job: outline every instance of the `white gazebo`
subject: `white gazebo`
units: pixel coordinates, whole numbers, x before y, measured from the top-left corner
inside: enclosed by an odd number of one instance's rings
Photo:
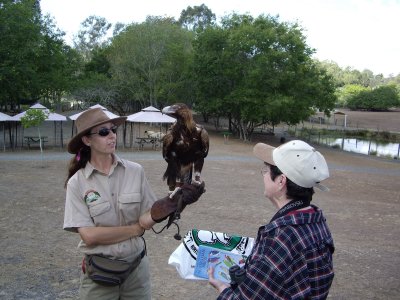
[[[73,121],[72,123],[71,138],[74,134],[74,128],[75,120],[84,112],[90,109],[99,108],[101,108],[104,112],[109,118],[115,118],[119,117],[119,116],[111,112],[106,108],[99,104],[96,104],[92,106],[88,108],[88,109],[70,116],[68,117]]]
[[[48,115],[47,119],[44,121],[67,121],[67,119],[65,116],[55,113],[49,112],[51,111],[44,106],[38,103],[36,104],[31,106],[29,109],[40,109],[45,111]],[[24,111],[10,118],[12,118],[11,121],[20,121],[23,116],[25,116],[26,112],[27,111]]]
[[[146,123],[173,123],[177,120],[176,119],[164,114],[158,109],[152,106],[150,106],[143,109],[139,112],[132,114],[127,117],[127,121],[129,122]]]
[[[119,116],[109,111],[104,107],[99,104],[97,104],[88,108],[88,109],[101,108],[104,112],[109,118],[115,118],[119,117]],[[70,119],[74,121],[81,115],[84,111],[77,113],[73,115],[69,116]]]
[[[36,104],[31,106],[29,109],[37,109],[45,111],[48,117],[44,120],[47,121],[53,121],[54,123],[54,142],[56,139],[56,126],[57,122],[60,122],[67,121],[67,119],[65,116],[55,113],[51,112],[48,108],[44,106],[39,103]],[[22,117],[26,115],[26,111],[24,111],[12,117],[11,117],[10,121],[13,121],[20,122]],[[61,124],[60,129],[60,144],[62,148],[63,146],[63,128]]]
[[[10,121],[12,117],[8,115],[1,112],[0,113],[0,122],[9,121]]]
[[[3,126],[3,151],[5,151],[5,142],[6,138],[5,129],[5,122],[11,121],[11,119],[12,117],[8,115],[1,112],[0,113],[0,122],[2,122]]]
[[[150,106],[143,109],[139,112],[132,114],[127,117],[127,122],[131,122],[131,126],[130,143],[132,145],[133,132],[132,128],[132,124],[135,123],[139,123],[139,136],[140,134],[140,123],[155,123],[160,124],[160,133],[161,131],[161,124],[173,123],[177,120],[176,119],[167,115],[163,114],[160,110],[152,106]]]

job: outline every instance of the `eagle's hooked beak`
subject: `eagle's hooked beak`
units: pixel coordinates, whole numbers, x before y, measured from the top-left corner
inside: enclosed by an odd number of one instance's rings
[[[171,106],[167,106],[163,108],[162,113],[166,115],[173,116],[176,112],[176,106],[174,105],[169,105]]]
[[[168,114],[167,115],[172,113],[174,113],[170,110],[171,106],[166,106],[168,107],[164,107],[162,110],[162,113],[164,114]]]

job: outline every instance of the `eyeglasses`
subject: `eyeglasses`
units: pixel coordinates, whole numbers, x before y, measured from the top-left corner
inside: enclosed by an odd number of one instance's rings
[[[117,126],[113,126],[110,128],[102,128],[97,132],[87,134],[89,135],[98,134],[103,137],[104,137],[108,136],[110,132],[111,132],[115,134],[116,134],[118,126],[117,128]]]
[[[262,176],[264,176],[268,173],[270,172],[270,168],[267,166],[263,166],[260,171]]]

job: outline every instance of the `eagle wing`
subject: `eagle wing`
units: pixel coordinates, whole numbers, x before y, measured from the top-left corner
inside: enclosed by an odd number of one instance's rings
[[[171,127],[163,138],[163,142],[162,153],[163,157],[167,163],[167,168],[163,176],[163,180],[167,180],[167,183],[170,188],[170,191],[174,190],[180,167],[178,163],[174,142],[174,138],[173,134],[172,127]]]
[[[204,158],[207,157],[209,150],[209,136],[207,132],[203,127],[198,126],[196,127],[199,137],[198,146],[195,153],[194,168],[195,181],[200,183],[200,177],[204,163]]]
[[[170,128],[162,140],[163,144],[162,151],[163,158],[168,162],[169,157],[171,154],[171,149],[174,138],[172,134],[172,129]]]

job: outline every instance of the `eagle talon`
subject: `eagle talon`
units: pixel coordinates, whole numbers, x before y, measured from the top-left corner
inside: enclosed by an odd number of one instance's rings
[[[201,179],[200,178],[198,179],[196,178],[192,180],[192,183],[196,185],[201,185]]]
[[[176,187],[173,191],[169,191],[169,198],[172,199],[173,199],[176,194],[180,192],[181,188],[180,187]]]

